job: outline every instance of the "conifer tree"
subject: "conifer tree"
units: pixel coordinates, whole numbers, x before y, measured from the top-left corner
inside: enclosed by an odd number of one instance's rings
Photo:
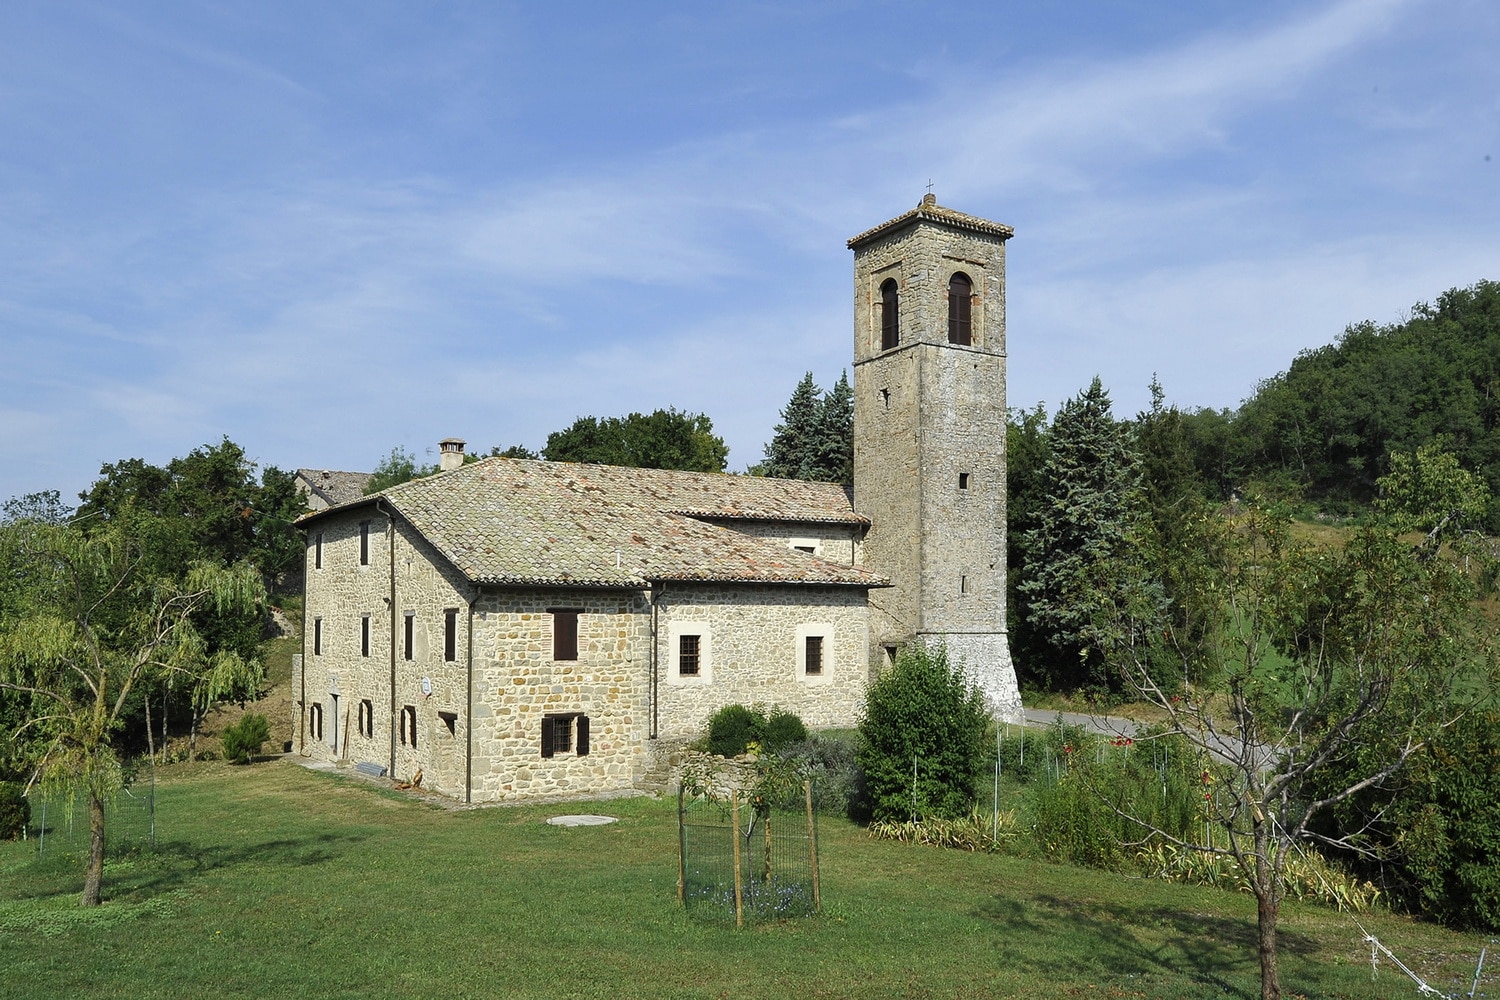
[[[1036,525],[1024,537],[1030,560],[1020,591],[1027,600],[1031,621],[1051,652],[1051,662],[1039,666],[1042,679],[1058,687],[1080,687],[1097,691],[1110,687],[1110,676],[1101,653],[1098,621],[1112,595],[1143,580],[1130,563],[1131,541],[1142,524],[1143,502],[1138,459],[1129,439],[1127,427],[1113,419],[1109,396],[1096,376],[1088,390],[1058,409],[1049,436],[1049,451],[1042,479],[1047,485]]]
[[[818,445],[823,433],[821,394],[809,370],[798,384],[786,406],[781,412],[782,421],[775,429],[773,438],[765,450],[765,459],[761,467],[766,477],[817,480]]]

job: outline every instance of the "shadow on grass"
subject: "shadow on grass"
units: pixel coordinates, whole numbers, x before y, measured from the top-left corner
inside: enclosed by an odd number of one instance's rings
[[[235,846],[205,846],[183,841],[159,841],[155,849],[131,845],[111,846],[105,858],[104,893],[107,900],[136,903],[188,888],[193,881],[212,871],[243,866],[305,867],[323,864],[345,856],[352,847],[366,838],[362,833],[326,832],[318,834]],[[17,874],[10,891],[3,894],[10,899],[39,901],[60,896],[75,896],[81,891],[84,853],[70,851],[39,858]]]
[[[1043,974],[1075,979],[1082,969],[1097,969],[1100,976],[1145,976],[1153,974],[1192,978],[1195,982],[1214,985],[1219,995],[1253,998],[1259,991],[1245,988],[1246,982],[1258,982],[1258,935],[1254,921],[1159,907],[1150,908],[1074,900],[1040,894],[1026,899],[995,897],[977,907],[976,916],[1004,923],[1011,931],[1020,930],[1053,943],[1043,960],[1016,951],[1015,962]],[[1281,956],[1314,954],[1318,948],[1316,940],[1283,929],[1277,936]]]

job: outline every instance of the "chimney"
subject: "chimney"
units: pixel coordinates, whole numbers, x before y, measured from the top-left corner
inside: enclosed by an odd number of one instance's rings
[[[446,438],[439,442],[440,452],[440,471],[447,472],[460,468],[464,462],[464,450],[466,441],[456,438]]]

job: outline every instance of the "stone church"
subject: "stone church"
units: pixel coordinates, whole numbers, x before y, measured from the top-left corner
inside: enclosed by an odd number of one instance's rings
[[[299,522],[306,534],[304,650],[293,678],[296,748],[303,755],[387,773],[467,803],[664,788],[674,760],[717,708],[733,703],[782,706],[814,728],[854,725],[869,680],[911,642],[943,644],[1003,718],[1017,718],[1021,706],[1006,639],[1005,430],[1005,247],[1011,228],[939,206],[929,193],[917,207],[847,241],[854,254],[854,490],[837,484],[498,458],[463,464],[463,441],[443,441],[441,472],[367,497],[329,497]]]

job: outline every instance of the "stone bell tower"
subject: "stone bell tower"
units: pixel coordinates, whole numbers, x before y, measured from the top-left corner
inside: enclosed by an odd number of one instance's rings
[[[872,522],[864,544],[864,565],[892,579],[893,587],[870,592],[871,660],[887,663],[901,645],[915,641],[945,645],[951,662],[961,662],[999,717],[1018,720],[1022,708],[1006,636],[1006,429],[1005,246],[1012,228],[945,208],[929,192],[916,208],[847,241],[854,254],[854,477],[856,509]]]

